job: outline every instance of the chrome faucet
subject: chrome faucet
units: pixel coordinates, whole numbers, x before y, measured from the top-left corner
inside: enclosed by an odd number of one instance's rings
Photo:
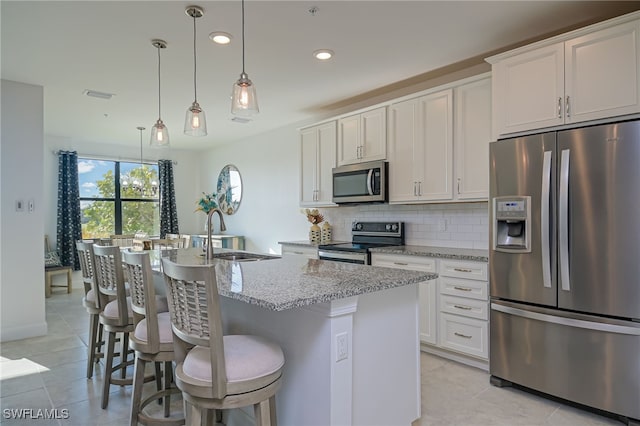
[[[219,217],[220,221],[220,231],[226,231],[226,227],[224,222],[223,215],[221,210],[217,208],[214,208],[209,211],[207,218],[207,238],[206,259],[209,260],[214,258],[214,255],[212,241],[212,217],[213,213],[217,213]]]

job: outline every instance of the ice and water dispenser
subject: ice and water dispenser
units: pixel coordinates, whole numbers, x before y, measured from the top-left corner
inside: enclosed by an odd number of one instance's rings
[[[494,220],[493,229],[493,248],[497,251],[513,253],[524,253],[531,252],[531,196],[511,196],[509,197],[497,197],[493,199],[493,216]]]

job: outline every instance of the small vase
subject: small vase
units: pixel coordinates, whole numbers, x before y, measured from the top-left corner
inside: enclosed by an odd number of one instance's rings
[[[321,243],[326,243],[332,241],[332,229],[328,222],[325,222],[321,230]]]
[[[312,243],[320,243],[321,241],[321,228],[316,224],[315,224],[311,226],[309,233],[309,241]]]

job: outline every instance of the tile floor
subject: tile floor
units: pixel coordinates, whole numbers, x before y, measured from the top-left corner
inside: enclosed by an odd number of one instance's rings
[[[100,406],[102,376],[101,367],[96,369],[92,380],[86,380],[88,317],[81,304],[82,286],[79,274],[74,273],[74,292],[67,294],[56,288],[52,297],[46,300],[46,316],[50,333],[46,336],[0,344],[0,423],[10,425],[109,425],[128,425],[130,387],[112,387],[108,409],[103,410]],[[487,372],[423,353],[422,358],[422,418],[413,424],[422,426],[435,425],[562,425],[571,426],[594,425],[622,425],[616,420],[576,408],[513,388],[498,388],[491,386]],[[48,409],[57,408],[59,416],[67,419],[10,420],[10,409],[17,408]]]

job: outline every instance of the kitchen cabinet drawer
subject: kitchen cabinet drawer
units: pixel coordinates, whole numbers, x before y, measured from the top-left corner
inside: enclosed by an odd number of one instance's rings
[[[453,277],[475,280],[487,281],[487,263],[450,260],[441,260],[439,272],[440,276]]]
[[[486,359],[488,358],[488,321],[479,320],[446,313],[441,313],[440,318],[440,329],[439,336],[440,346],[451,350]]]
[[[440,295],[449,295],[486,301],[488,300],[488,286],[487,282],[478,281],[453,278],[440,276],[439,282],[440,286]]]
[[[486,301],[459,297],[446,295],[440,295],[440,311],[462,316],[474,318],[482,320],[488,320],[488,302]]]
[[[372,253],[372,266],[378,266],[419,271],[430,272],[436,272],[436,260],[432,258],[424,258],[408,255],[400,255],[376,253]]]

